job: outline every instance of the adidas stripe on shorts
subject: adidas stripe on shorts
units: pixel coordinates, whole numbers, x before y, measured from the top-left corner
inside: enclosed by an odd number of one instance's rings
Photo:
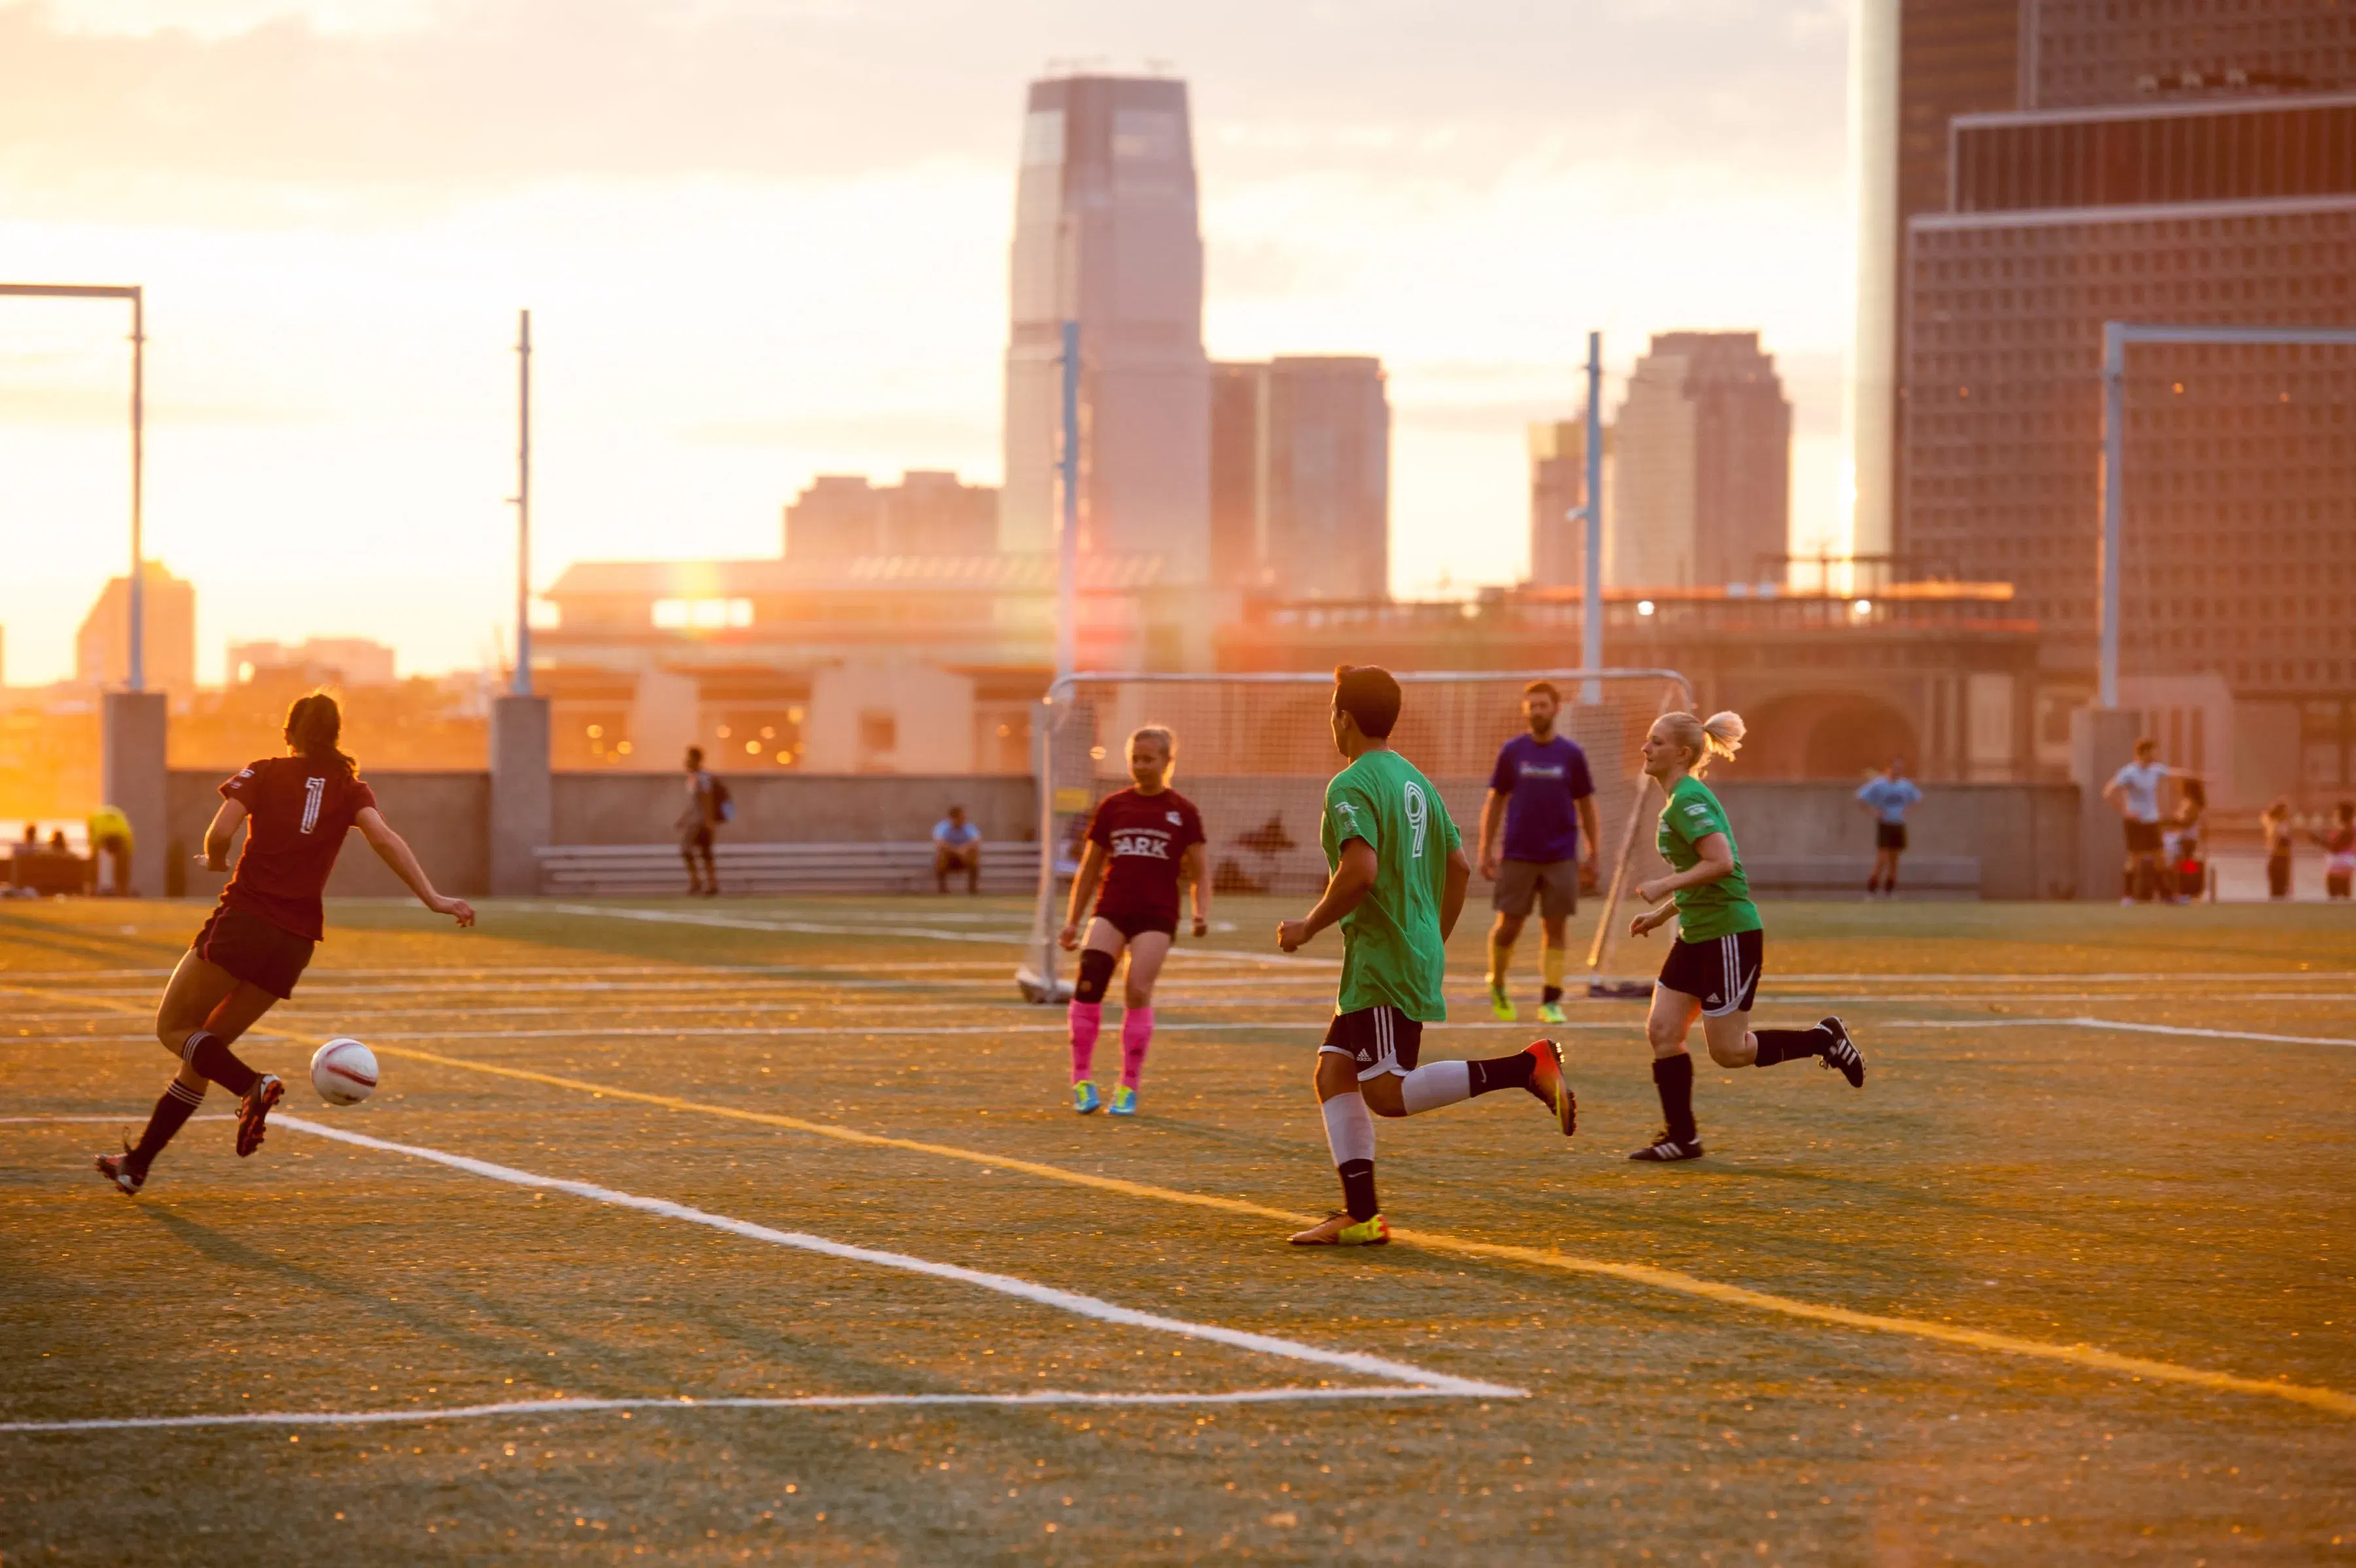
[[[1696,941],[1676,940],[1657,980],[1661,986],[1700,999],[1704,1015],[1713,1017],[1751,1009],[1763,966],[1763,932],[1757,929]]]
[[[1319,1050],[1351,1058],[1361,1081],[1387,1073],[1402,1075],[1417,1068],[1423,1024],[1393,1006],[1380,1004],[1334,1015]]]

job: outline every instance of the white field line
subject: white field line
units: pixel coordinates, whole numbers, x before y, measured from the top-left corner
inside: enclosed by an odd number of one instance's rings
[[[132,1429],[245,1426],[327,1426],[417,1423],[502,1416],[561,1416],[619,1411],[673,1413],[698,1411],[928,1406],[1067,1407],[1211,1406],[1290,1402],[1475,1397],[1527,1397],[1524,1391],[1492,1391],[1476,1395],[1450,1388],[1414,1386],[1327,1388],[1282,1386],[1209,1392],[1132,1392],[1044,1390],[1004,1394],[864,1394],[795,1397],[585,1398],[501,1402],[466,1406],[341,1412],[247,1412],[167,1417],[95,1418],[50,1422],[0,1422],[0,1434],[53,1434]]]
[[[1148,1313],[1018,1278],[772,1228],[660,1199],[533,1173],[423,1146],[393,1143],[282,1113],[273,1124],[354,1146],[410,1156],[510,1185],[557,1192],[785,1247],[962,1283],[1098,1321],[1162,1333],[1381,1380],[1395,1387],[1373,1390],[1265,1389],[1193,1395],[1183,1393],[1090,1394],[1083,1391],[1039,1391],[1006,1395],[857,1395],[770,1399],[556,1400],[449,1408],[345,1412],[231,1412],[216,1415],[4,1423],[0,1432],[58,1432],[164,1426],[257,1424],[336,1424],[366,1422],[409,1422],[469,1416],[619,1409],[790,1408],[884,1404],[1162,1404],[1259,1402],[1302,1398],[1446,1397],[1495,1399],[1528,1398],[1526,1390],[1453,1377],[1370,1354],[1326,1349],[1302,1342]]]
[[[2302,1044],[2356,1048],[2356,1037],[2304,1036],[2127,1022],[2087,1017],[2050,1018],[2013,1018],[1977,1020],[1895,1020],[1876,1026],[1939,1029],[2037,1026],[2062,1026],[2086,1029],[2273,1043]]]

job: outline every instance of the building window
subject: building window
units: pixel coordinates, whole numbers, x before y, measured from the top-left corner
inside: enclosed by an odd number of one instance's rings
[[[748,598],[673,598],[654,601],[651,622],[658,628],[668,629],[743,628],[751,626],[754,620],[753,602]]]

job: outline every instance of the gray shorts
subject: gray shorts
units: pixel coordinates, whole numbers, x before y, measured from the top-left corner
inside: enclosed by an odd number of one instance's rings
[[[1576,913],[1580,882],[1578,862],[1569,859],[1544,863],[1507,860],[1502,864],[1493,895],[1493,907],[1499,912],[1516,918],[1527,917],[1536,902],[1545,918],[1567,918]]]

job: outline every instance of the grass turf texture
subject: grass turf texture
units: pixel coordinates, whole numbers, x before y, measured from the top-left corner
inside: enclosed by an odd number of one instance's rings
[[[246,1053],[290,1079],[292,1111],[337,1128],[1080,1293],[1147,1312],[1377,1356],[1530,1395],[1296,1404],[618,1411],[368,1425],[0,1434],[0,1551],[11,1562],[580,1559],[1006,1561],[1181,1559],[1618,1562],[2314,1561],[2356,1549],[2356,1415],[2289,1400],[1820,1322],[1463,1244],[1648,1266],[1794,1301],[2351,1395],[2351,1047],[2096,1028],[2069,1019],[2356,1041],[2356,930],[2330,908],[1794,905],[1772,908],[1762,1023],[1844,1014],[1872,1064],[1864,1094],[1810,1066],[1697,1074],[1707,1161],[1666,1169],[1623,1161],[1656,1122],[1636,1004],[1575,1002],[1565,1038],[1583,1116],[1570,1146],[1515,1093],[1378,1128],[1387,1213],[1439,1244],[1304,1254],[1265,1211],[1323,1213],[1334,1185],[1306,1082],[1338,951],[1330,934],[1299,963],[1262,959],[1276,908],[1226,901],[1226,930],[1173,960],[1139,1120],[1070,1115],[1059,1015],[1012,1000],[1011,901],[805,899],[487,908],[471,934],[394,904],[340,904],[314,970]],[[171,1064],[145,1031],[161,977],[201,918],[194,905],[69,903],[0,909],[1,1422],[270,1411],[420,1410],[524,1399],[1219,1391],[1374,1380],[696,1227],[281,1129],[241,1163],[224,1122],[192,1122],[134,1203],[108,1191],[87,1163],[152,1105]],[[1454,1024],[1428,1032],[1425,1057],[1503,1054],[1535,1033],[1485,1023],[1477,908],[1454,943]],[[386,1087],[361,1109],[325,1112],[299,1079],[312,1047],[343,1031],[379,1047]],[[965,1153],[828,1138],[793,1121]],[[1536,942],[1525,939],[1516,987],[1534,1004]]]

